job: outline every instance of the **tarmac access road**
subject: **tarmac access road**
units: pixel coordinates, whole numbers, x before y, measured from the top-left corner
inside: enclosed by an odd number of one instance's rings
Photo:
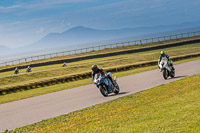
[[[157,86],[178,80],[184,77],[190,76],[194,74],[200,73],[200,60],[195,60],[197,61],[193,61],[176,65],[175,64],[176,74],[175,78],[170,78],[164,81],[162,74],[159,69],[144,72],[136,74],[123,77],[116,79],[120,87],[120,93],[116,95],[112,94],[107,97],[103,97],[99,91],[94,84],[87,85],[65,90],[43,95],[16,101],[3,104],[0,104],[0,132],[5,131],[6,129],[10,130],[30,124],[42,121],[42,120],[58,116],[72,112],[81,109],[94,105],[109,101],[114,99],[135,93],[152,88],[153,87]]]

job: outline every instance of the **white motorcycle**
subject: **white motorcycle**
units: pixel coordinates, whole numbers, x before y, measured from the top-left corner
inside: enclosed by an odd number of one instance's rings
[[[167,60],[165,56],[163,59],[162,57],[162,59],[159,64],[158,64],[160,69],[161,69],[162,74],[163,72],[163,76],[165,80],[170,76],[172,79],[175,75],[175,70],[172,69],[172,67]]]

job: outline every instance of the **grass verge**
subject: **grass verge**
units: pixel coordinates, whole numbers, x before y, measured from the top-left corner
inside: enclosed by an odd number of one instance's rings
[[[174,82],[163,85],[141,92],[134,94],[105,103],[97,105],[64,115],[46,120],[41,122],[20,128],[10,131],[11,132],[75,132],[122,132],[126,133],[139,132],[200,132],[200,110],[199,112],[200,106],[200,83],[199,81],[200,77],[200,73]]]
[[[43,87],[35,89],[28,90],[22,91],[21,91],[14,93],[4,95],[0,95],[0,104],[1,104],[14,101],[23,99],[31,97],[40,95],[54,92],[59,91],[76,87],[85,85],[93,83],[92,82],[90,78],[89,79],[85,79],[76,81],[68,82],[69,83],[58,84],[50,86]],[[155,69],[157,68],[157,64],[156,66],[150,66],[141,68],[131,69],[133,70],[124,71],[116,73],[114,73],[112,74],[118,77],[121,77],[138,73]],[[174,62],[174,64],[178,64],[191,61],[200,59],[200,57],[196,57],[198,58],[194,58],[182,60]]]

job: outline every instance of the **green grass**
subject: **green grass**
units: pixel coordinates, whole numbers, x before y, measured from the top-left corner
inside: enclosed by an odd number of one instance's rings
[[[85,85],[93,83],[92,82],[90,77],[89,79],[85,79],[76,81],[59,84],[43,87],[35,89],[28,90],[16,92],[17,93],[12,93],[4,95],[0,95],[0,104],[1,104],[14,101],[23,99],[31,97],[40,95],[54,92],[59,91],[76,87]],[[157,68],[157,66],[147,66],[149,67],[138,68],[127,71],[117,72],[118,73],[113,73],[113,76],[121,77],[130,75],[146,71],[152,70]],[[174,64],[178,64],[191,61],[200,59],[200,57],[196,57],[198,58],[194,58],[182,60],[174,62]]]
[[[138,53],[128,54],[109,57],[103,58],[86,60],[82,61],[72,62],[74,63],[69,63],[67,67],[63,68],[62,69],[61,64],[49,66],[44,66],[40,67],[32,68],[34,72],[16,75],[5,76],[13,73],[10,72],[2,73],[0,75],[1,76],[3,77],[0,77],[0,89],[4,89],[7,87],[13,86],[22,85],[33,82],[37,82],[43,80],[48,80],[46,79],[57,77],[57,76],[68,75],[89,71],[92,64],[96,64],[105,69],[110,67],[111,66],[119,66],[129,64],[138,63],[146,61],[151,61],[156,59],[160,56],[159,55],[160,50],[152,50],[154,51],[150,51]],[[170,56],[174,56],[186,54],[190,54],[195,53],[200,51],[200,43],[196,43],[198,44],[192,44],[164,49]],[[21,70],[19,71],[21,72],[25,72],[25,69]]]
[[[27,126],[10,131],[11,132],[66,132],[120,132],[128,133],[137,132],[179,132],[200,132],[200,88],[200,73],[174,82],[163,85],[141,92],[134,94],[101,104],[97,105],[74,112],[68,114],[53,118],[37,123]]]

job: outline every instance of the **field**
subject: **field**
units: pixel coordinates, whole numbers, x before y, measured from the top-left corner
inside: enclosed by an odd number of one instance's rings
[[[171,57],[180,56],[184,55],[189,54],[199,53],[200,49],[200,43],[196,43],[192,44],[188,44],[180,46],[176,46],[164,49],[150,50],[151,51],[133,53],[121,55],[110,56],[102,58],[97,58],[72,62],[67,64],[67,67],[61,67],[62,64],[56,64],[37,67],[32,68],[33,72],[29,73],[25,73],[25,69],[20,69],[20,74],[14,76],[13,71],[5,72],[0,72],[0,90],[5,90],[10,87],[14,87],[23,85],[35,83],[41,83],[45,81],[57,78],[64,76],[68,76],[75,75],[81,73],[87,72],[91,72],[90,68],[92,64],[96,64],[100,67],[104,69],[108,69],[111,67],[118,67],[126,65],[135,64],[151,61],[154,61],[158,59],[161,50],[165,50],[167,54]],[[47,85],[40,87],[40,86],[35,89],[26,90],[20,89],[14,93],[9,94],[5,93],[5,95],[0,95],[0,103],[4,103],[31,97],[62,90],[71,88],[92,83],[90,77],[89,79],[75,80],[65,83],[59,83]],[[135,68],[131,70],[122,72],[114,73],[119,77],[137,73],[157,68],[157,66],[149,66],[142,68]],[[108,52],[116,51],[133,48],[150,47],[146,44],[139,45],[107,49]],[[76,55],[72,55],[63,57],[59,57],[51,59],[52,60],[67,58],[72,58],[72,56],[85,56],[89,54],[94,54],[94,52],[85,53]],[[200,59],[200,57],[195,57],[197,58],[193,58],[180,61],[176,61],[175,64],[188,61]],[[165,44],[167,42],[160,42],[160,44],[150,44],[150,46],[154,46],[161,45]],[[96,54],[104,53],[106,50],[101,50]],[[170,43],[178,40],[169,40]],[[11,66],[6,66],[9,67]]]
[[[33,72],[29,73],[25,73],[25,69],[21,69],[20,72],[23,74],[13,75],[13,71],[0,73],[0,89],[5,89],[11,87],[38,82],[42,82],[51,79],[58,78],[61,76],[69,76],[79,74],[77,73],[90,72],[90,68],[92,64],[96,64],[100,67],[106,69],[112,67],[118,67],[122,65],[126,65],[150,61],[157,60],[159,56],[159,54],[162,49],[157,49],[159,50],[154,50],[143,52],[128,54],[112,56],[111,57],[99,58],[91,59],[80,61],[70,63],[69,62],[67,67],[61,67],[62,64],[51,65],[32,68]],[[197,44],[191,44],[180,46],[173,47],[164,49],[166,53],[170,55],[170,57],[178,56],[182,55],[189,54],[199,53],[200,49],[200,43],[195,43]]]
[[[200,119],[198,110],[199,96],[200,81],[199,83],[200,74],[198,74],[178,81],[157,87],[155,87],[149,90],[134,94],[121,98],[102,104],[97,105],[78,111],[58,117],[50,119],[11,131],[4,131],[7,132],[158,132],[180,132],[184,131],[191,132],[200,132],[199,123]],[[55,64],[36,67],[32,67],[33,72],[27,74],[24,69],[20,69],[20,74],[14,76],[13,71],[3,72],[0,73],[0,88],[1,90],[31,83],[40,82],[65,76],[69,76],[87,72],[91,72],[90,68],[93,63],[104,69],[115,68],[135,64],[139,64],[144,62],[155,61],[158,59],[161,50],[165,50],[170,57],[179,57],[185,55],[199,54],[200,48],[200,43],[194,43],[190,44],[186,44],[181,46],[175,46],[167,48],[119,55],[109,56],[103,58],[99,57],[91,59],[76,61],[67,64],[67,67],[61,67],[62,64]],[[0,104],[14,101],[40,95],[68,89],[92,83],[91,78],[86,78],[82,79],[75,79],[69,82],[52,84],[44,86],[40,86],[35,89],[21,90],[3,95],[0,95]],[[157,69],[157,65],[153,64],[145,67],[140,67],[123,70],[112,74],[121,77],[146,71],[154,69]],[[134,48],[149,47],[146,45],[137,45],[139,46],[123,47],[110,49],[106,49],[108,52],[117,51]],[[81,54],[36,61],[36,62],[52,60],[57,60],[67,58],[73,58],[73,56],[87,56],[87,54],[94,54],[94,52],[90,52],[88,53]],[[200,56],[175,61],[174,64],[178,64],[194,60],[199,60]],[[105,52],[100,50],[98,54]],[[158,44],[150,44],[153,45],[160,45]],[[5,66],[9,68],[10,66]]]
[[[0,104],[14,101],[31,97],[40,95],[54,92],[59,91],[76,87],[89,84],[92,84],[92,82],[90,78],[89,79],[77,80],[67,83],[57,84],[49,86],[47,86],[35,89],[27,90],[23,91],[19,91],[15,93],[12,93],[4,95],[0,95]],[[125,76],[142,72],[147,71],[154,69],[157,69],[157,66],[153,65],[155,66],[141,67],[143,68],[136,68],[131,70],[114,73],[112,74],[118,77],[122,77]],[[194,58],[182,60],[174,62],[174,64],[178,64],[191,61],[200,59],[200,57],[196,57],[198,58]]]
[[[121,98],[102,104],[97,105],[78,111],[65,115],[53,118],[34,124],[20,128],[14,130],[9,132],[127,132],[192,132],[200,132],[200,113],[199,109],[200,99],[200,83],[199,81],[200,77],[200,73],[174,82],[163,85],[141,92],[134,94]]]

